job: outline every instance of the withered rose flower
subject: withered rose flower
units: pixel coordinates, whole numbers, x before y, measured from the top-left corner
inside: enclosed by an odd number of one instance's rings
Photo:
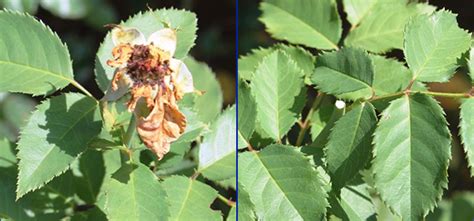
[[[111,84],[103,100],[108,101],[116,100],[130,91],[131,97],[127,104],[128,110],[134,113],[137,120],[136,129],[144,144],[155,153],[160,160],[169,151],[171,142],[177,140],[184,132],[186,125],[186,119],[184,115],[179,109],[177,103],[185,93],[194,92],[192,76],[185,64],[181,61],[173,58],[176,48],[176,31],[169,28],[161,29],[150,35],[148,39],[137,29],[117,26],[112,29],[112,39],[115,46],[112,51],[113,59],[108,60],[107,65],[116,68]]]

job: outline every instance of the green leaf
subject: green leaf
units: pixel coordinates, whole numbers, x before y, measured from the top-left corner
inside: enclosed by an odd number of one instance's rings
[[[468,64],[468,71],[469,71],[468,73],[471,79],[472,84],[474,85],[474,49],[472,46],[469,53]]]
[[[235,135],[236,133],[236,108],[234,106],[222,112],[222,114],[211,126],[210,132],[204,136],[204,138],[199,148],[199,171],[207,178],[215,181],[228,179],[236,175],[235,167],[236,161],[236,153],[235,149],[236,139]]]
[[[378,96],[390,94],[401,91],[406,88],[409,84],[412,77],[411,73],[406,66],[402,63],[394,59],[388,58],[382,56],[374,55],[370,55],[374,63],[375,72],[373,84],[373,87],[375,91],[375,95]]]
[[[38,9],[39,3],[40,0],[4,0],[2,1],[1,2],[3,7],[12,10],[22,12],[26,12],[33,15],[34,13],[35,15]]]
[[[238,192],[238,220],[247,221],[252,221],[256,220],[255,211],[255,207],[253,203],[250,199],[249,193],[247,192],[246,187],[239,183]]]
[[[238,102],[239,100],[238,117],[239,115],[238,122],[239,132],[244,140],[249,141],[255,129],[256,119],[256,115],[250,113],[256,113],[257,105],[255,101],[255,97],[251,93],[251,89],[249,85],[244,81],[239,80],[238,85]]]
[[[170,204],[170,212],[171,216],[170,220],[176,221],[183,220],[210,221],[223,219],[218,211],[214,211],[210,208],[210,204],[217,198],[217,191],[205,184],[195,180],[180,176],[173,176],[165,180],[163,184],[168,196],[168,201]]]
[[[157,180],[156,176],[145,166],[141,164],[122,164],[121,168],[112,174],[110,181],[107,185],[105,207],[105,211],[109,220],[138,220],[168,220],[170,213],[166,200],[166,193],[162,186]]]
[[[282,50],[287,53],[288,57],[289,55],[303,71],[305,76],[310,76],[314,70],[314,66],[315,58],[312,54],[300,47],[292,46],[282,44],[278,44],[272,47],[266,48],[253,49],[251,53],[248,54],[239,58],[238,63],[239,79],[248,81],[252,81],[253,77],[258,65],[263,59],[263,58],[276,50]]]
[[[367,16],[380,1],[381,0],[343,0],[344,11],[346,12],[347,16],[347,20],[351,23],[353,27],[357,26],[363,19],[366,15]]]
[[[6,138],[0,138],[0,168],[4,168],[9,167],[16,165],[17,161],[15,154],[12,149],[12,145],[11,144]]]
[[[18,198],[31,191],[39,188],[52,179],[67,170],[72,162],[76,160],[87,147],[89,142],[100,133],[101,128],[100,115],[97,102],[93,99],[80,94],[70,93],[51,98],[39,105],[26,126],[22,129],[18,146],[19,169],[17,195]]]
[[[88,9],[87,1],[83,0],[41,0],[41,6],[45,9],[57,16],[64,19],[79,19],[85,17],[88,13],[89,7]]]
[[[420,220],[432,209],[441,197],[443,189],[447,187],[447,170],[451,152],[451,140],[446,120],[443,115],[443,110],[433,98],[422,94],[415,94],[410,96],[406,95],[391,102],[390,106],[384,110],[375,134],[374,141],[375,145],[373,166],[375,175],[375,185],[380,194],[383,201],[397,213],[407,220]]]
[[[369,55],[365,52],[359,49],[351,48],[344,48],[338,51],[323,54],[317,59],[316,68],[312,78],[313,82],[320,91],[330,94],[343,99],[356,100],[362,98],[369,99],[373,93],[372,85],[374,77],[374,65]]]
[[[176,58],[181,59],[185,57],[193,45],[196,38],[197,24],[196,14],[187,11],[174,9],[160,9],[160,10],[141,12],[131,17],[120,24],[124,26],[137,28],[140,31],[147,37],[156,31],[163,29],[165,24],[169,24],[173,28],[177,28],[177,46],[175,54]],[[110,67],[105,63],[112,58],[112,51],[113,45],[110,32],[108,32],[97,53],[95,68],[96,80],[101,90],[105,92],[108,88],[110,82],[113,76],[115,69]]]
[[[335,0],[303,0],[295,4],[294,2],[282,0],[266,0],[259,5],[263,13],[260,19],[265,25],[268,31],[274,38],[287,41],[294,44],[301,44],[305,46],[321,49],[338,49],[337,45],[341,36],[342,29],[341,21],[337,10],[337,6]]]
[[[3,113],[6,120],[13,125],[18,129],[24,126],[27,122],[36,105],[36,104],[31,98],[24,95],[18,94],[9,94],[3,102]]]
[[[104,179],[105,173],[104,160],[101,152],[93,150],[88,150],[80,157],[79,162],[79,169],[81,173],[82,177],[76,181],[78,183],[76,191],[80,198],[89,204],[93,204],[95,203]]]
[[[247,188],[250,198],[255,204],[256,210],[256,214],[259,220],[318,220],[324,217],[328,203],[326,199],[327,195],[323,188],[317,172],[312,167],[305,157],[293,147],[278,145],[271,145],[258,152],[246,152],[239,155],[239,169],[240,173],[239,180]]]
[[[371,12],[367,14],[359,26],[352,30],[350,32],[344,43],[349,46],[359,47],[372,52],[378,53],[382,53],[394,48],[399,49],[403,49],[403,31],[410,18],[419,14],[426,13],[432,13],[435,9],[435,8],[426,4],[409,4],[392,0],[390,3],[382,3],[381,1],[372,8]]]
[[[0,25],[2,29],[0,33],[0,91],[18,92],[38,95],[49,94],[68,85],[70,83],[74,82],[73,75],[72,65],[67,47],[60,41],[59,37],[46,26],[29,15],[6,11],[0,11]]]
[[[294,111],[295,99],[300,93],[303,84],[303,74],[300,68],[296,64],[285,52],[278,50],[265,57],[258,67],[253,82],[252,80],[251,89],[255,96],[255,100],[257,104],[257,120],[261,125],[264,131],[273,139],[280,140],[286,134],[296,121],[298,116],[299,112]]]
[[[443,82],[448,81],[455,72],[457,59],[471,47],[471,38],[469,33],[458,26],[456,19],[456,15],[448,11],[442,10],[434,13],[430,16],[426,15],[421,15],[414,18],[407,24],[405,31],[404,54],[409,67],[413,74],[413,78],[425,82]]]
[[[444,221],[467,220],[474,220],[474,194],[471,192],[459,192],[454,194],[454,196],[450,199],[446,199],[440,202],[439,206],[431,213],[426,217],[426,220],[431,221]]]
[[[204,95],[199,95],[194,99],[195,104],[193,106],[197,113],[199,120],[205,123],[209,123],[217,117],[222,110],[223,98],[221,87],[218,81],[217,81],[215,73],[204,63],[196,61],[193,57],[188,57],[183,60],[192,74],[195,88],[198,90],[204,91]]]
[[[460,114],[460,129],[461,129],[460,133],[464,147],[464,151],[466,152],[468,164],[470,168],[471,173],[471,177],[474,176],[474,135],[473,137],[474,131],[474,117],[473,113],[474,107],[474,98],[465,99],[462,103]]]
[[[371,201],[371,197],[367,187],[370,187],[366,184],[361,184],[356,186],[347,186],[341,190],[340,198],[337,199],[337,206],[332,205],[333,211],[335,215],[343,220],[365,221],[366,220],[376,220],[375,208]],[[333,210],[337,208],[338,210]]]
[[[208,125],[203,123],[198,119],[199,117],[195,111],[194,111],[190,108],[185,107],[181,108],[180,106],[180,111],[185,115],[187,123],[185,130],[185,132],[173,143],[191,142],[197,139],[208,127]]]
[[[333,97],[331,96],[323,96],[317,109],[312,113],[310,121],[311,125],[310,132],[312,140],[315,140],[328,124],[330,120],[332,115],[336,108],[335,105],[335,101]]]
[[[350,111],[338,120],[332,130],[325,151],[328,172],[332,179],[331,180],[334,188],[339,189],[346,185],[347,183],[357,175],[359,171],[364,169],[370,158],[372,150],[372,135],[377,123],[377,119],[374,107],[369,103],[363,103],[356,106]]]

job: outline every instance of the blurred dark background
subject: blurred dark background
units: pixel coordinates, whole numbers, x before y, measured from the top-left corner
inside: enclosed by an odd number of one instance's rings
[[[466,190],[474,191],[474,179],[470,175],[458,134],[459,112],[459,101],[448,99],[439,99],[447,115],[447,117],[453,137],[452,159],[449,171],[449,191],[445,191],[446,197],[451,197],[455,192]],[[249,0],[239,0],[239,44],[238,49],[239,55],[244,55],[248,53],[253,49],[260,47],[266,47],[278,42],[271,38],[269,34],[265,32],[265,27],[258,19],[261,13],[259,9],[259,5],[261,1]],[[442,0],[430,0],[423,2],[428,2],[432,5],[437,6],[438,9],[444,8],[458,14],[458,22],[461,27],[472,33],[474,30],[474,0],[454,0],[450,1]],[[465,92],[469,90],[471,86],[465,70],[460,69],[449,83],[437,84],[430,84],[430,90],[434,91],[457,92]],[[342,1],[337,0],[340,14],[343,21],[343,26],[344,30],[342,38],[346,36],[350,26],[346,19],[346,15],[342,8]],[[402,60],[404,55],[400,50],[396,50],[387,55]],[[314,93],[310,93],[308,99],[312,99]],[[309,49],[313,54],[318,52],[313,49]]]

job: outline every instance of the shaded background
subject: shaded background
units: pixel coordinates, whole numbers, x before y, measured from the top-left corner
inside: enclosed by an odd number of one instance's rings
[[[450,164],[449,173],[449,190],[445,192],[445,197],[450,197],[457,192],[465,190],[474,191],[474,178],[471,178],[460,141],[457,125],[459,124],[459,102],[451,99],[438,99],[445,110],[453,137],[452,159]],[[254,48],[270,46],[278,41],[271,38],[269,34],[265,32],[265,26],[258,19],[261,13],[259,9],[259,5],[260,1],[250,0],[239,0],[239,44],[238,49],[239,55],[244,55],[250,52]],[[474,29],[474,0],[453,0],[449,1],[443,0],[430,0],[429,3],[438,7],[438,9],[445,8],[452,11],[458,15],[458,22],[461,27],[473,33]],[[449,83],[437,84],[430,84],[430,91],[460,92],[467,92],[471,87],[470,81],[466,74],[466,70],[460,70]],[[346,19],[346,15],[343,10],[341,1],[337,0],[339,9],[344,29],[342,39],[347,35],[350,25]],[[401,50],[396,50],[387,55],[403,61],[403,54]],[[314,93],[310,93],[308,99],[313,99]],[[317,52],[314,48],[308,50],[314,53]]]

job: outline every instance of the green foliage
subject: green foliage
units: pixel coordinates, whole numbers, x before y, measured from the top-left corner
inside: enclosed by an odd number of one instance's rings
[[[299,96],[303,83],[303,74],[301,70],[293,60],[284,52],[278,50],[266,56],[258,66],[255,73],[255,77],[251,85],[255,98],[256,104],[265,104],[257,106],[257,121],[262,125],[262,129],[272,138],[279,141],[289,130],[296,121],[299,113],[295,107],[297,96]]]
[[[263,14],[260,20],[265,24],[268,31],[275,39],[285,40],[291,43],[298,44],[321,49],[335,49],[340,38],[342,30],[341,25],[341,21],[338,14],[335,0],[304,0],[297,4],[283,0],[266,0],[261,3],[261,9]]]
[[[93,138],[99,134],[101,128],[100,117],[97,102],[92,99],[79,94],[70,93],[54,97],[39,105],[27,124],[22,130],[18,147],[19,168],[17,197],[19,198],[31,191],[39,188],[68,169],[72,162],[76,160],[86,149],[88,144]]]
[[[448,11],[441,10],[431,15],[421,15],[416,17],[409,22],[406,27],[405,32],[404,52],[407,63],[413,73],[413,78],[425,82],[444,82],[449,80],[455,71],[457,58],[461,57],[461,55],[469,49],[471,42],[470,34],[457,26],[456,15]]]
[[[42,23],[27,15],[9,11],[0,11],[0,23],[2,27],[0,34],[0,91],[7,92],[16,92],[27,93],[37,95],[49,94],[74,82],[72,70],[72,65],[67,47],[61,42],[57,35]]]
[[[199,171],[207,178],[213,180],[220,181],[231,178],[235,176],[236,154],[235,149],[236,137],[234,136],[236,133],[236,108],[232,107],[223,112],[221,116],[211,125],[210,132],[204,136],[204,138],[199,148]]]
[[[447,188],[447,168],[450,157],[451,139],[443,111],[433,98],[420,94],[404,96],[394,101],[390,105],[382,114],[381,119],[375,133],[374,144],[374,154],[375,158],[373,165],[375,176],[375,185],[380,193],[383,200],[401,216],[411,220],[417,220],[424,216],[435,206],[435,202],[441,197],[443,188]],[[404,187],[401,193],[400,186]]]
[[[178,101],[179,111],[186,116],[186,128],[179,138],[171,144],[171,149],[161,161],[142,141],[136,131],[136,122],[127,108],[130,93],[115,101],[99,101],[73,78],[71,62],[67,48],[49,28],[29,15],[8,11],[0,11],[0,22],[3,28],[0,34],[0,91],[45,95],[39,105],[26,95],[1,93],[0,101],[0,219],[17,220],[222,220],[236,216],[234,197],[236,188],[235,159],[236,109],[235,105],[222,112],[223,94],[215,75],[208,66],[189,57],[183,60],[192,74],[196,92],[187,94]],[[181,59],[186,57],[196,38],[197,18],[192,12],[174,9],[161,9],[137,14],[125,22],[125,26],[136,27],[147,35],[166,27],[177,28],[177,49],[175,57]],[[106,3],[99,1],[67,1],[41,0],[41,6],[58,16],[70,19],[86,18],[95,10],[100,10]],[[111,74],[115,71],[105,65],[106,60],[112,59],[112,42],[108,34],[97,54],[96,75],[100,88],[105,89],[109,88]],[[85,94],[56,92],[70,84]],[[34,1],[17,1],[16,3],[30,3]],[[174,127],[173,123],[163,125],[167,127]]]
[[[218,211],[214,211],[208,206],[214,201],[217,196],[217,191],[205,184],[198,181],[189,179],[187,177],[177,176],[169,178],[162,183],[167,193],[170,204],[170,213],[171,215],[170,220],[199,220],[206,221],[221,220],[221,217]]]
[[[337,189],[346,185],[358,172],[364,168],[370,158],[373,129],[374,130],[377,122],[377,118],[373,106],[369,103],[363,103],[355,107],[345,115],[338,120],[333,128],[325,149],[328,173],[331,175],[333,187]]]
[[[301,153],[297,152],[294,147],[279,145],[272,145],[267,147],[259,153],[251,152],[240,154],[239,159],[239,181],[247,188],[251,201],[255,203],[256,214],[259,219],[272,220],[306,220],[315,218],[320,219],[324,217],[327,205],[326,194],[323,190],[321,181],[319,180],[318,173],[311,166]],[[285,208],[284,210],[278,208]]]
[[[362,50],[350,48],[343,48],[341,50],[324,54],[317,59],[316,68],[314,73],[311,79],[320,91],[331,94],[343,99],[356,100],[360,98],[369,98],[373,93],[372,87],[374,76],[374,65],[368,54]]]
[[[472,76],[474,52],[466,53],[471,46],[470,34],[458,27],[455,14],[418,1],[398,0],[341,0],[351,27],[344,31],[348,36],[343,40],[345,47],[340,46],[341,23],[335,9],[335,1],[319,1],[307,0],[286,2],[277,0],[265,0],[259,5],[262,12],[260,19],[272,37],[289,43],[276,42],[273,46],[255,49],[239,59],[239,145],[239,218],[245,220],[471,220],[472,198],[465,196],[448,200],[457,187],[446,190],[451,153],[460,152],[451,150],[451,136],[443,110],[434,97],[462,100],[460,119],[460,133],[468,164],[474,177],[473,148],[473,91],[446,92],[430,91],[431,82],[444,82],[449,80],[459,65],[465,65]],[[452,174],[456,183],[460,175],[466,177],[463,170]],[[301,50],[290,44],[298,44],[315,49]],[[400,57],[393,49],[403,49],[404,57]],[[456,170],[461,164],[455,159]],[[335,19],[328,22],[329,16]]]
[[[461,131],[460,133],[466,154],[471,173],[471,176],[474,176],[474,137],[471,135],[474,134],[474,116],[472,115],[474,108],[474,98],[471,98],[464,100],[461,106],[460,115],[460,127]]]

